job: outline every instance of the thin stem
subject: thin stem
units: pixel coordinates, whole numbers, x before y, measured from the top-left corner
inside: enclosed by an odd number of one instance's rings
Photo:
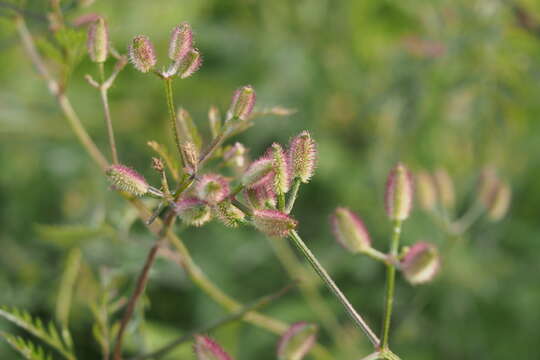
[[[184,164],[185,164],[178,131],[177,127],[176,114],[174,103],[173,93],[172,80],[171,78],[163,78],[165,86],[165,90],[169,117],[170,126],[171,126],[175,141],[176,146]]]
[[[297,233],[297,232],[293,230],[290,235],[291,239],[306,258],[309,261],[313,268],[344,307],[347,312],[354,322],[358,325],[368,338],[375,348],[379,346],[379,339],[356,310],[323,267],[318,261],[314,255],[305,244]]]
[[[102,82],[100,89],[101,100],[103,105],[106,123],[109,142],[113,163],[118,164],[119,160],[116,145],[114,133],[110,111],[108,99],[108,88],[104,87]]]
[[[385,310],[383,322],[381,349],[388,349],[389,341],[389,333],[393,306],[395,286],[395,277],[396,267],[393,262],[387,262],[387,273],[385,297]],[[402,223],[399,219],[394,222],[389,256],[395,257],[398,255],[399,243],[401,232]]]
[[[298,193],[301,183],[301,179],[297,177],[294,181],[291,191],[291,193],[289,196],[287,204],[285,208],[285,212],[289,215],[293,208],[298,195]]]
[[[389,262],[389,258],[386,254],[379,251],[374,248],[370,247],[367,248],[362,250],[361,253],[370,257],[375,260],[385,263]]]
[[[484,213],[485,207],[479,202],[475,202],[462,217],[449,225],[450,232],[454,235],[458,235],[462,234],[469,229],[472,224]]]

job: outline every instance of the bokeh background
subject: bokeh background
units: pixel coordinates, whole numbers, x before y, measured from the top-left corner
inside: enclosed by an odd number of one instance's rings
[[[226,111],[234,88],[251,83],[257,91],[259,107],[280,105],[298,110],[289,117],[265,117],[239,138],[255,157],[274,141],[284,142],[303,129],[309,129],[319,145],[320,159],[317,174],[309,185],[303,187],[295,211],[303,237],[371,325],[379,331],[382,312],[385,269],[369,259],[347,253],[333,241],[327,217],[337,205],[348,206],[361,214],[379,250],[387,249],[390,230],[382,205],[386,173],[400,159],[414,170],[446,168],[455,182],[457,196],[456,215],[462,214],[475,196],[475,187],[482,166],[492,165],[513,188],[513,202],[508,216],[498,223],[478,222],[461,238],[450,238],[424,213],[416,210],[404,228],[403,242],[430,241],[443,248],[442,274],[430,285],[412,287],[399,276],[392,337],[393,350],[405,359],[537,359],[540,325],[539,250],[540,156],[540,3],[533,0],[443,0],[437,1],[331,0],[201,0],[111,1],[99,0],[85,8],[73,8],[71,0],[62,2],[70,19],[92,11],[108,18],[112,44],[123,52],[132,36],[146,33],[154,43],[163,60],[171,27],[188,20],[196,31],[197,45],[205,57],[202,69],[188,80],[175,82],[176,103],[188,109],[207,136],[207,109],[213,104]],[[69,250],[80,247],[84,263],[74,299],[70,321],[80,359],[98,359],[98,346],[91,336],[93,319],[85,301],[99,275],[118,285],[120,295],[128,293],[154,239],[135,218],[133,210],[115,194],[76,141],[51,96],[22,51],[13,24],[12,11],[1,0],[0,4],[0,304],[15,305],[45,319],[54,319],[58,290]],[[231,230],[214,221],[201,229],[179,229],[195,260],[220,287],[245,304],[280,288],[290,281],[265,238],[251,229]],[[151,168],[152,151],[145,144],[150,139],[172,145],[167,126],[165,101],[161,81],[127,66],[110,92],[113,119],[122,161],[140,170],[153,183],[159,180]],[[227,314],[195,286],[180,268],[161,258],[150,276],[144,317],[136,316],[143,329],[130,337],[130,351],[141,351]],[[94,140],[107,153],[106,133],[98,93],[83,80],[84,73],[96,74],[95,66],[85,56],[70,78],[67,92]],[[212,333],[236,359],[275,359],[276,336],[247,324],[236,323]],[[296,290],[263,309],[268,314],[287,321],[320,321]],[[320,341],[334,351],[337,359],[361,358],[369,353],[369,345],[363,336],[354,337],[355,358],[334,347],[331,333],[322,327]],[[332,296],[321,286],[326,303],[351,334],[357,332]],[[47,24],[31,15],[27,21],[36,38],[47,38]],[[45,15],[48,1],[30,0],[21,6],[33,15]],[[167,359],[193,359],[188,344]],[[1,359],[19,358],[5,343],[0,343]],[[17,333],[2,319],[0,327]]]

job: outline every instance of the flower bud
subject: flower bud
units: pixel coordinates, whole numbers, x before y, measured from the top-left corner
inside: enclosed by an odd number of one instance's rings
[[[224,200],[230,193],[228,181],[222,176],[217,174],[205,174],[197,183],[195,190],[199,199],[204,201],[211,205],[214,205]]]
[[[455,202],[455,196],[454,185],[452,179],[446,170],[441,168],[434,172],[434,178],[439,198],[443,206],[447,209],[453,209]]]
[[[124,165],[116,164],[109,167],[106,171],[107,176],[115,189],[126,192],[132,194],[136,196],[141,196],[147,193],[150,187],[142,175],[141,175],[134,170]]]
[[[278,360],[301,360],[311,349],[315,343],[318,328],[315,324],[311,324],[304,322],[299,322],[292,325],[282,336],[278,344],[277,351]]]
[[[277,210],[267,209],[269,210],[254,210],[253,215],[253,224],[258,230],[270,237],[278,237],[282,238],[288,236],[291,230],[295,229],[297,225],[297,221],[286,214]]]
[[[311,137],[308,131],[304,131],[290,141],[288,153],[289,161],[292,167],[292,174],[294,178],[299,178],[303,183],[307,183],[314,174],[317,158],[317,154],[316,143]]]
[[[430,211],[434,209],[436,205],[437,199],[437,191],[435,183],[433,177],[426,171],[421,171],[416,174],[415,181],[417,197],[420,205],[423,210]]]
[[[437,248],[431,244],[423,242],[420,242],[413,245],[404,256],[400,263],[400,268],[404,275],[407,281],[414,285],[428,282],[432,280],[438,272],[440,267],[440,260]]]
[[[246,215],[239,209],[235,206],[229,201],[223,201],[214,206],[213,209],[217,218],[227,227],[235,228],[239,226],[242,222]]]
[[[157,61],[153,45],[147,36],[139,35],[134,38],[128,49],[129,59],[135,68],[141,72],[146,73],[153,69],[155,66]]]
[[[195,335],[194,350],[198,360],[233,360],[215,341],[210,338],[206,336],[199,335]]]
[[[246,149],[242,143],[236,142],[234,145],[226,149],[223,155],[223,159],[228,163],[238,168],[244,167],[246,160],[245,155]]]
[[[413,202],[413,182],[409,170],[402,163],[398,163],[391,171],[388,177],[386,185],[385,201],[386,211],[390,219],[401,221],[406,219],[409,215],[411,211]]]
[[[271,150],[272,162],[272,166],[274,174],[274,191],[278,194],[284,194],[288,192],[290,188],[291,178],[291,171],[289,163],[284,151],[281,145],[277,143],[273,143]]]
[[[168,55],[171,60],[176,61],[181,61],[188,53],[192,49],[193,43],[193,35],[191,27],[188,23],[182,23],[174,28],[171,33],[171,38],[170,38]]]
[[[88,32],[87,47],[90,58],[93,62],[102,63],[106,61],[108,55],[109,45],[109,39],[108,28],[104,18],[98,17],[90,26]]]
[[[331,216],[331,224],[336,239],[341,246],[353,253],[361,252],[365,249],[371,247],[371,240],[368,232],[362,220],[353,212],[347,208],[339,207],[335,211]]]
[[[184,223],[198,227],[202,226],[207,222],[211,220],[211,211],[209,206],[202,201],[196,198],[189,197],[179,200],[175,205],[175,210],[178,215]]]
[[[256,94],[254,90],[251,85],[247,85],[240,88],[235,91],[229,111],[229,116],[232,118],[237,118],[241,120],[245,120],[248,119],[253,110],[255,104],[256,98]]]
[[[246,189],[244,193],[246,198],[249,202],[252,208],[257,209],[271,208],[276,206],[276,195],[269,183],[264,183],[256,187],[248,189]]]
[[[253,162],[252,162],[242,177],[242,184],[247,188],[253,188],[258,186],[264,183],[269,181],[272,177],[272,168],[273,160],[263,157]]]
[[[498,181],[492,190],[490,195],[488,197],[486,205],[487,211],[487,215],[488,219],[494,222],[501,220],[506,214],[509,208],[511,200],[511,190],[510,186],[506,183]]]
[[[179,67],[178,74],[182,79],[189,77],[194,73],[201,67],[202,63],[202,57],[200,53],[197,49],[190,49],[188,53],[184,57],[181,62]]]

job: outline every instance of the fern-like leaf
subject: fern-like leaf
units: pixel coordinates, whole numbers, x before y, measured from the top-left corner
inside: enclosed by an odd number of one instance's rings
[[[14,349],[22,355],[25,359],[30,360],[52,360],[51,355],[46,353],[43,348],[21,337],[2,332],[0,332],[0,336]]]
[[[15,308],[0,307],[0,317],[2,317],[16,325],[26,330],[55,349],[67,360],[77,360],[71,349],[71,346],[62,341],[57,329],[51,321],[46,328],[45,326],[40,318],[34,318],[26,311]]]

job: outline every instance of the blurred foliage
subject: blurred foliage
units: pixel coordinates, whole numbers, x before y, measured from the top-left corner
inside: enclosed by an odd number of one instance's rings
[[[479,222],[463,238],[449,238],[422,212],[416,211],[404,227],[404,243],[429,240],[443,247],[443,272],[431,285],[412,287],[399,279],[392,339],[393,350],[405,359],[535,359],[540,319],[540,291],[537,284],[540,227],[536,208],[540,202],[540,168],[536,154],[540,149],[540,66],[540,3],[532,0],[415,0],[402,2],[383,0],[272,0],[97,1],[88,7],[77,8],[68,0],[60,2],[70,18],[94,11],[108,19],[113,46],[123,52],[133,35],[148,34],[164,59],[170,28],[185,20],[197,31],[197,45],[205,57],[203,68],[194,77],[176,83],[176,104],[188,109],[208,140],[206,113],[213,103],[224,112],[234,89],[250,82],[258,92],[258,106],[281,105],[299,110],[288,118],[267,117],[239,138],[256,158],[272,141],[284,141],[307,128],[319,143],[320,161],[315,179],[302,189],[295,211],[303,237],[376,330],[382,315],[384,270],[369,259],[346,254],[331,238],[327,217],[336,205],[348,206],[361,214],[379,250],[388,247],[389,224],[383,212],[382,199],[385,175],[398,159],[415,169],[446,167],[456,183],[458,198],[455,211],[461,214],[472,197],[481,166],[490,164],[511,183],[514,194],[510,215],[500,223]],[[48,35],[46,17],[48,0],[0,1],[0,245],[0,304],[15,305],[47,320],[53,319],[67,259],[72,248],[81,247],[82,261],[69,320],[79,359],[97,359],[99,348],[91,336],[92,316],[88,303],[99,303],[98,289],[120,289],[108,295],[111,301],[128,292],[153,240],[127,204],[109,190],[105,180],[75,140],[45,86],[22,51],[12,22],[13,6],[24,9],[28,21],[41,46],[53,59],[80,63],[73,73],[61,74],[69,80],[68,93],[95,141],[106,152],[107,146],[103,116],[97,92],[82,79],[85,73],[97,74],[95,66],[78,50],[56,57],[54,44],[81,36],[73,31],[54,39]],[[181,232],[196,261],[220,287],[246,303],[278,289],[289,280],[263,236],[250,229],[230,230],[215,222],[202,229],[185,229]],[[167,111],[161,82],[137,72],[128,66],[109,93],[121,161],[141,170],[154,184],[159,181],[149,162],[153,154],[146,142],[153,139],[173,149],[167,126]],[[151,274],[144,317],[139,310],[135,323],[146,325],[130,336],[131,349],[149,348],[226,314],[189,281],[181,269],[161,258]],[[237,359],[273,359],[277,337],[246,324],[234,324],[212,333]],[[293,292],[268,307],[264,312],[287,321],[318,321],[298,292]],[[323,289],[323,295],[341,322],[354,329],[336,301]],[[0,343],[0,358],[16,357],[6,343]],[[190,357],[187,344],[169,359]],[[367,354],[369,345],[363,337],[357,348]],[[331,344],[324,330],[320,341]]]

